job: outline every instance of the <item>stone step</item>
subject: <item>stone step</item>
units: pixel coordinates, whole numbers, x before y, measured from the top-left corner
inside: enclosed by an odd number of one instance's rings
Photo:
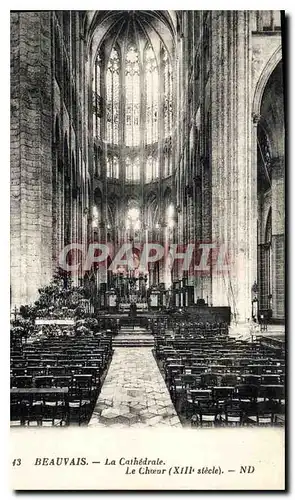
[[[152,335],[152,334],[145,330],[141,331],[131,330],[122,330],[122,328],[119,332],[119,335]]]
[[[154,341],[153,337],[148,337],[140,336],[136,337],[132,336],[124,336],[120,337],[117,337],[113,339],[113,343],[124,341],[132,341],[136,342],[143,341],[148,341],[153,343]]]
[[[135,343],[131,343],[129,344],[125,343],[123,344],[119,344],[115,346],[114,345],[114,349],[119,348],[148,348],[152,349],[153,348],[153,344],[143,343],[139,344]]]
[[[146,331],[146,328],[138,327],[129,327],[125,326],[127,327],[122,326],[121,328],[121,332],[122,330],[127,331],[142,331],[140,332]]]
[[[140,340],[133,339],[129,340],[125,339],[121,339],[123,340],[120,340],[113,342],[113,346],[114,346],[125,343],[128,344],[132,344],[130,343],[137,344],[141,344],[145,343],[147,344],[154,345],[154,344],[153,340],[139,339]]]
[[[154,346],[154,342],[153,339],[145,338],[141,338],[137,339],[133,338],[130,339],[126,338],[120,338],[122,339],[117,339],[113,341],[113,348],[117,347],[126,346],[134,347],[141,346]]]
[[[114,342],[129,341],[137,342],[142,341],[148,341],[154,343],[154,337],[150,335],[137,335],[119,334],[119,335],[113,338],[113,344]]]
[[[136,339],[149,339],[153,340],[155,338],[151,335],[145,334],[136,334],[132,333],[132,334],[121,333],[119,334],[113,338],[115,340],[124,338],[129,339],[131,338]]]
[[[136,344],[125,345],[121,344],[117,346],[116,345],[115,349],[117,348],[119,349],[124,348],[128,349],[135,348],[141,349],[139,348],[145,348],[152,349],[153,347],[152,345],[144,344],[140,345]]]

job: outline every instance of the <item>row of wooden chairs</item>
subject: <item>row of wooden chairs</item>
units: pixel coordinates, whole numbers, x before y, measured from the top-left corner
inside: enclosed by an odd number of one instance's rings
[[[112,340],[110,336],[100,336],[94,339],[92,336],[88,338],[78,339],[70,337],[56,338],[49,338],[13,348],[11,352],[11,425],[62,425],[77,424],[81,425],[89,421],[101,388],[101,378],[112,357]]]
[[[191,329],[187,332],[177,329],[173,332],[166,332],[162,330],[159,334],[155,333],[154,353],[162,368],[166,383],[173,401],[180,417],[184,414],[186,419],[190,417],[192,425],[202,425],[206,421],[210,422],[215,425],[225,425],[230,422],[230,414],[229,409],[233,410],[232,406],[240,406],[234,421],[240,425],[261,425],[267,421],[270,425],[275,423],[284,413],[284,400],[285,366],[284,357],[279,355],[277,351],[258,342],[237,341],[215,332],[209,331],[207,337],[196,330]]]
[[[265,426],[280,425],[281,423],[277,415],[278,411],[281,412],[281,409],[275,407],[273,403],[263,401],[255,403],[249,402],[243,402],[234,399],[223,404],[212,401],[204,401],[201,403],[192,406],[192,410],[191,421],[192,427],[197,427],[212,426],[216,427],[229,426]]]
[[[86,394],[82,395],[78,394],[70,394],[63,398],[58,394],[48,394],[42,397],[39,394],[34,397],[30,395],[20,398],[19,396],[14,400],[12,396],[10,409],[11,415],[11,426],[47,425],[58,426],[74,424],[80,425],[87,424],[94,408],[95,402]]]
[[[257,386],[264,385],[284,385],[285,379],[285,375],[279,374],[274,374],[256,375],[248,373],[237,374],[231,373],[216,373],[200,371],[195,371],[193,366],[190,373],[181,372],[183,384],[192,383],[202,388],[217,386],[235,386],[239,384],[245,384]],[[172,382],[173,384],[174,376],[179,374],[179,370],[173,373],[173,365],[169,365],[166,374],[166,381],[170,386]]]

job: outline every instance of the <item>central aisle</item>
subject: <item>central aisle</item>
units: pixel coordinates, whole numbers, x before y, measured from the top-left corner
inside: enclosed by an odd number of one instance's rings
[[[150,348],[141,347],[127,348],[115,348],[114,355],[91,419],[88,426],[107,426],[123,428],[127,426],[138,427],[148,427],[169,426],[182,427],[170,398],[167,388],[153,356]]]

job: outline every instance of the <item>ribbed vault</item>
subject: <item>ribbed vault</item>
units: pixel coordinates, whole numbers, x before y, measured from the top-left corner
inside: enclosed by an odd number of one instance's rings
[[[91,56],[95,57],[98,49],[105,40],[112,39],[114,44],[118,40],[134,38],[138,43],[142,40],[146,40],[153,46],[159,40],[165,45],[169,53],[172,54],[174,48],[177,28],[177,16],[176,12],[168,11],[113,11],[89,11],[84,13],[84,34]]]

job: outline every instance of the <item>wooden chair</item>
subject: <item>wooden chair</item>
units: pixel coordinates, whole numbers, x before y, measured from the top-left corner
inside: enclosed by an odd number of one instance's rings
[[[23,376],[28,374],[27,372],[27,368],[21,367],[14,367],[11,369],[11,373],[13,377],[19,376]]]
[[[82,368],[83,367],[76,365],[71,365],[65,366],[65,374],[68,375],[76,375],[81,374]]]
[[[247,375],[242,375],[242,384],[255,386],[259,386],[261,383],[261,377],[260,375],[246,374]]]
[[[27,375],[31,375],[33,378],[37,376],[47,375],[46,374],[46,368],[45,368],[41,366],[31,366],[27,368]]]
[[[33,381],[33,377],[29,375],[25,375],[23,376],[16,376],[12,378],[11,383],[11,387],[22,388],[27,388],[32,387]]]
[[[70,388],[71,386],[72,380],[72,376],[60,375],[62,376],[54,376],[53,378],[52,385],[55,387],[66,387]]]
[[[13,425],[19,426],[20,425],[22,426],[28,423],[29,415],[29,408],[31,404],[31,399],[28,395],[18,394],[10,394],[10,419]]]
[[[221,411],[218,405],[213,401],[202,401],[198,403],[200,404],[194,406],[193,410],[193,414],[191,418],[191,424],[194,428],[194,426],[201,427],[208,426],[212,427],[213,426],[220,425],[221,421],[220,417],[221,415]]]
[[[246,384],[236,385],[234,392],[234,396],[238,399],[240,400],[251,401],[255,401],[257,400],[258,392],[258,387],[255,385]]]
[[[256,404],[254,408],[248,410],[245,414],[245,420],[248,425],[268,426],[273,425],[274,421],[274,413],[273,408],[268,402],[262,401]]]
[[[24,425],[25,421],[23,408],[20,400],[18,396],[16,395],[11,395],[10,400],[10,421],[12,426],[17,426]]]
[[[218,385],[218,375],[214,373],[204,373],[200,375],[201,380],[200,381],[201,387],[205,388],[209,387],[207,388],[213,387]]]
[[[43,366],[48,368],[51,367],[56,366],[57,364],[57,363],[56,359],[47,359],[49,358],[44,359],[42,358],[41,362]]]
[[[285,415],[283,414],[279,414],[274,416],[274,424],[275,426],[284,427],[285,423]]]
[[[58,365],[53,367],[48,368],[47,373],[47,374],[55,377],[56,376],[64,376],[65,374],[65,367],[63,366]]]
[[[283,385],[261,385],[259,391],[259,395],[262,399],[267,400],[272,400],[276,401],[280,403],[285,402],[285,389]]]
[[[49,375],[50,376],[46,376],[36,376],[34,381],[35,383],[36,388],[48,388],[52,387],[53,383],[53,377]]]
[[[215,402],[220,406],[221,404],[225,404],[233,398],[234,388],[235,387],[218,386],[220,387],[213,387],[212,397]]]
[[[67,423],[68,418],[65,401],[63,397],[58,394],[51,394],[46,396],[44,399],[44,403],[42,406],[42,413],[41,424],[44,425],[49,424],[53,426],[56,425],[62,425]]]
[[[261,383],[264,385],[280,385],[281,380],[281,376],[277,374],[265,374],[261,376]]]
[[[238,377],[237,375],[233,373],[228,373],[230,374],[226,374],[222,375],[220,385],[228,387],[229,386],[236,386],[238,382]]]
[[[75,395],[79,397],[79,399],[88,400],[86,401],[91,400],[92,392],[92,376],[91,374],[85,375],[78,374],[73,376],[72,380],[71,391],[71,395]]]
[[[40,426],[42,422],[43,408],[44,403],[43,401],[43,397],[39,395],[35,394],[37,395],[32,396],[30,401],[29,410],[28,421],[28,425],[37,424],[37,426]]]
[[[235,400],[233,399],[225,403],[223,412],[221,414],[221,421],[224,425],[228,426],[232,426],[235,427],[243,425],[244,421],[244,415],[245,407],[241,402],[240,400]]]
[[[192,415],[193,412],[196,406],[203,402],[210,402],[212,399],[212,390],[206,389],[201,389],[197,388],[199,389],[190,389],[187,391],[186,398],[186,414],[187,416]]]
[[[91,415],[91,401],[78,398],[74,395],[69,395],[69,423],[72,423],[80,425],[84,423],[85,424],[87,423]]]

